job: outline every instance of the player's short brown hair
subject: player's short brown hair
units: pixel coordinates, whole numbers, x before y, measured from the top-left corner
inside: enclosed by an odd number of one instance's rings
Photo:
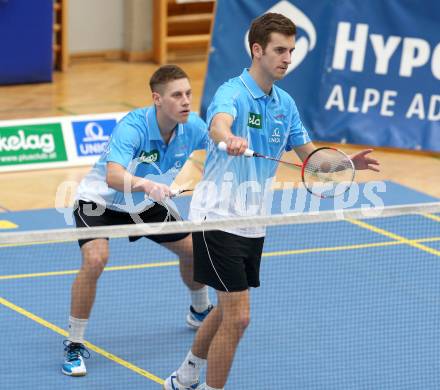
[[[264,50],[269,42],[271,33],[274,32],[282,34],[286,36],[291,36],[296,35],[296,27],[292,20],[279,13],[266,13],[254,19],[251,25],[248,38],[249,46],[253,58],[252,47],[254,43],[258,43]]]
[[[152,92],[157,92],[161,93],[163,90],[161,87],[168,83],[168,82],[184,78],[188,78],[187,74],[179,67],[176,65],[163,65],[155,71],[151,77],[149,82],[150,88]]]

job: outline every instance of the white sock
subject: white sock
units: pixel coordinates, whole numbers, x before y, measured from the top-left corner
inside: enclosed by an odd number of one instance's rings
[[[187,386],[191,385],[198,381],[201,368],[206,364],[206,360],[195,356],[190,349],[184,361],[177,371],[177,376],[178,380],[182,385]]]
[[[208,308],[211,303],[209,299],[208,291],[208,287],[204,285],[204,287],[198,290],[190,290],[192,305],[195,311],[200,313],[204,311]]]
[[[223,388],[220,389],[211,387],[205,384],[205,387],[202,389],[207,390],[223,390]]]
[[[86,327],[88,323],[88,319],[78,319],[74,317],[70,316],[69,317],[69,327],[68,325],[69,333],[68,340],[75,343],[84,343],[84,335]]]

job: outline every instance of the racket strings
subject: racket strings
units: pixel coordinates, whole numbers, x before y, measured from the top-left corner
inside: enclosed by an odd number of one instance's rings
[[[309,190],[314,193],[319,192],[321,196],[325,197],[336,196],[346,191],[350,186],[353,180],[354,174],[354,167],[352,162],[347,155],[337,150],[329,149],[324,149],[312,154],[307,161],[303,171],[303,179],[304,183]]]

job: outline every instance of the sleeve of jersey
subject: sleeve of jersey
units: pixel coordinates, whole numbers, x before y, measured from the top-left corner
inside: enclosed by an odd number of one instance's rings
[[[197,115],[195,115],[194,122],[194,127],[196,132],[194,137],[196,141],[194,145],[194,150],[202,149],[206,149],[209,137],[208,135],[207,126],[205,122]]]
[[[209,126],[214,116],[219,113],[225,113],[231,115],[235,119],[237,115],[237,91],[233,89],[233,87],[229,85],[222,85],[217,91],[211,103],[208,108],[207,113],[207,122]]]
[[[311,140],[306,129],[301,121],[299,113],[295,103],[292,100],[292,115],[290,124],[288,140],[286,146],[286,150],[289,151],[296,147],[301,146],[310,142]]]
[[[132,125],[121,122],[115,129],[111,137],[108,153],[106,159],[107,162],[115,162],[127,168],[134,158],[141,142],[139,133]]]

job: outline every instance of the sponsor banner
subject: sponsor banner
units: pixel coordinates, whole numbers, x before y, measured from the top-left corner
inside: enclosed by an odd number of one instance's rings
[[[423,7],[414,2],[371,0],[367,2],[360,0],[322,0],[315,2],[304,0],[243,0],[239,2],[232,0],[218,2],[201,110],[203,116],[217,88],[225,81],[240,74],[243,68],[250,66],[251,60],[247,39],[251,20],[266,12],[279,12],[291,18],[297,26],[296,46],[286,77],[277,84],[290,93],[296,101],[304,123],[314,140],[440,151],[440,37],[436,15],[440,15],[440,3],[433,0],[423,0]],[[255,127],[259,119],[249,115],[249,124]]]
[[[0,127],[0,166],[9,165],[42,163],[67,161],[66,149],[64,143],[62,128],[60,123],[53,123],[51,124],[29,125],[6,127]]]
[[[108,119],[106,120],[72,121],[72,128],[73,128],[76,146],[76,151],[78,156],[99,156],[104,151],[114,127],[115,127],[117,123],[116,119]]]
[[[92,115],[70,116],[64,116],[48,118],[13,120],[0,121],[0,172],[63,167],[90,165],[96,161],[106,145],[113,129],[116,124],[126,113],[118,112]]]

